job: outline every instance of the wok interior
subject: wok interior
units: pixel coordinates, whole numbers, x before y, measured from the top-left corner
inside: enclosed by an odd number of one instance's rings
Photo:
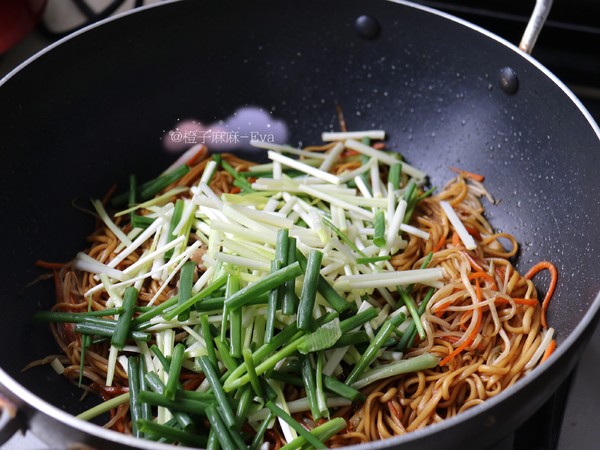
[[[514,234],[522,245],[517,266],[524,271],[537,260],[551,259],[561,271],[560,283],[548,317],[560,344],[583,318],[600,289],[597,273],[600,252],[595,234],[600,218],[597,174],[600,154],[598,139],[580,111],[552,81],[521,56],[477,32],[425,12],[388,2],[328,1],[317,15],[301,1],[265,2],[261,8],[248,4],[184,2],[148,10],[94,29],[68,41],[30,63],[0,88],[0,120],[6,130],[0,142],[3,172],[1,228],[5,237],[1,293],[4,304],[0,332],[5,351],[0,355],[1,366],[32,391],[55,405],[73,412],[86,408],[77,401],[81,393],[47,367],[20,373],[28,362],[58,352],[46,325],[31,323],[33,312],[50,307],[54,300],[52,281],[26,286],[42,273],[32,265],[37,258],[64,262],[85,246],[85,237],[94,226],[91,218],[72,207],[71,200],[102,196],[115,180],[122,188],[131,172],[146,180],[161,172],[175,157],[164,151],[160,137],[180,119],[193,118],[207,123],[227,117],[243,106],[256,105],[288,124],[291,145],[318,143],[321,131],[338,128],[335,105],[342,106],[349,129],[385,128],[390,147],[402,153],[410,163],[429,173],[432,185],[441,186],[453,176],[447,166],[456,166],[486,175],[486,185],[499,202],[486,210],[492,224],[498,229]],[[367,13],[381,23],[381,35],[375,40],[362,39],[354,30],[355,19]],[[511,66],[519,76],[519,91],[509,96],[499,88],[498,72],[504,66]]]

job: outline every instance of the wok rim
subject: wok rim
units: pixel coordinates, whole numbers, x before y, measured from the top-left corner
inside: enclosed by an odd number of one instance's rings
[[[406,434],[389,438],[385,440],[374,441],[344,448],[361,449],[380,449],[416,441],[427,435],[434,435],[467,421],[478,415],[484,414],[509,397],[515,396],[531,383],[536,381],[570,350],[582,337],[586,331],[591,331],[600,316],[600,290],[580,321],[543,365],[537,367],[528,375],[497,395],[476,406],[453,417]],[[0,386],[5,388],[27,406],[33,408],[36,413],[42,413],[69,427],[77,429],[97,438],[136,448],[144,448],[161,450],[172,449],[172,445],[143,440],[111,430],[105,429],[98,425],[78,419],[73,415],[62,410],[28,390],[0,367]],[[532,56],[523,52],[514,44],[484,28],[445,12],[404,0],[383,0],[435,15],[468,28],[506,47],[520,56],[553,82],[564,93],[583,115],[600,141],[600,128],[586,108],[570,89],[555,75],[547,68]],[[28,58],[0,79],[0,87],[35,61],[62,44],[106,24],[143,11],[180,2],[184,0],[165,0],[161,2],[145,5],[113,16],[84,27],[56,41]],[[24,406],[18,403],[17,405],[21,410]],[[190,449],[181,445],[182,449]]]

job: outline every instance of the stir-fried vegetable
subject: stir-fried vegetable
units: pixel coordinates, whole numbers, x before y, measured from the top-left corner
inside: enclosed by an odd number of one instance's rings
[[[110,386],[121,365],[129,378],[129,391],[79,416],[86,420],[129,401],[133,435],[150,439],[227,449],[258,448],[276,423],[287,443],[283,448],[324,448],[327,440],[349,425],[342,418],[334,418],[336,409],[365,399],[359,390],[387,377],[437,366],[441,358],[426,352],[408,357],[403,353],[418,339],[427,340],[428,329],[422,321],[428,302],[447,276],[443,267],[428,267],[432,255],[422,258],[421,268],[397,271],[390,260],[403,252],[409,238],[429,241],[429,234],[408,224],[419,203],[434,191],[424,191],[425,173],[401,161],[397,154],[373,148],[370,140],[385,138],[381,130],[324,134],[323,140],[334,142],[323,152],[259,142],[255,146],[266,150],[271,163],[239,171],[218,154],[204,163],[204,171],[190,188],[172,185],[191,171],[186,164],[139,186],[136,177],[130,177],[129,191],[114,197],[112,206],[129,205],[111,217],[101,202],[93,202],[100,218],[120,242],[113,258],[103,263],[82,252],[74,259],[73,269],[88,272],[96,281],[83,295],[90,300],[104,295],[105,309],[99,311],[38,313],[38,320],[74,324],[74,331],[82,336],[86,347],[105,340],[110,346],[105,385]],[[468,251],[477,244],[448,201],[440,205]],[[475,309],[470,335],[444,360],[444,364],[472,342],[480,327],[481,313]],[[209,184],[218,173],[228,177],[235,189],[224,195]],[[284,386],[296,386],[305,397],[287,401]],[[295,414],[310,411],[312,423],[310,432]],[[197,375],[198,383],[187,391],[183,376]],[[540,355],[551,345],[552,333]]]

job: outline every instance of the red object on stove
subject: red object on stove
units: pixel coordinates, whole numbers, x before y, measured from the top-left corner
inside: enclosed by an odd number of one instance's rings
[[[46,0],[0,0],[0,54],[5,52],[17,43],[31,31],[32,31],[38,22],[46,4]]]

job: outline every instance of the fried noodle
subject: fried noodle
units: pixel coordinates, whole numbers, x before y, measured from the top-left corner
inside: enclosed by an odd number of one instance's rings
[[[367,399],[363,403],[339,408],[332,413],[346,420],[347,428],[328,441],[329,447],[341,447],[404,434],[450,418],[495,396],[522,378],[538,364],[547,346],[546,334],[554,331],[543,326],[545,314],[538,299],[538,293],[531,279],[519,273],[510,261],[518,250],[517,240],[509,234],[495,232],[485,217],[481,197],[487,194],[480,183],[474,182],[461,172],[439,193],[419,202],[409,224],[430,235],[428,241],[411,234],[405,249],[391,258],[390,263],[398,270],[419,269],[428,254],[433,253],[428,268],[442,267],[444,271],[443,287],[437,290],[428,303],[422,318],[427,339],[414,339],[405,356],[410,357],[429,352],[442,359],[436,368],[390,377],[361,389]],[[55,271],[56,303],[52,310],[67,312],[99,311],[105,309],[109,296],[105,289],[98,290],[89,297],[83,295],[100,282],[93,274],[74,269],[72,263],[68,263]],[[94,392],[106,400],[127,391],[127,373],[117,364],[112,387],[104,386],[107,374],[109,343],[95,343],[86,349],[83,370],[86,389]],[[74,332],[74,323],[53,323],[50,330],[66,358],[64,375],[76,385],[80,375],[81,335]],[[88,255],[105,265],[118,254],[120,241],[102,221],[98,220],[96,229],[89,237]],[[154,298],[153,306],[159,305],[177,293],[177,279],[173,279],[163,291],[159,282],[150,278],[141,286],[138,305],[145,306]],[[442,200],[450,203],[477,244],[474,251],[466,250],[440,206]],[[217,195],[239,192],[230,173],[218,169],[209,185]],[[112,412],[106,427],[126,433],[131,433],[129,405],[125,404]],[[172,186],[191,186],[199,180],[208,160],[204,159],[191,168],[190,172]],[[181,379],[186,389],[197,389],[204,376],[183,368]],[[118,263],[116,269],[123,270],[136,262],[150,245],[149,241]],[[224,153],[221,157],[240,173],[255,164]],[[277,425],[265,436],[275,449],[286,443]],[[284,390],[288,401],[305,396],[303,388],[287,385]],[[334,174],[360,167],[360,160],[337,164],[332,170]],[[310,429],[316,425],[310,412],[294,414],[296,419]],[[412,294],[418,306],[430,288],[416,284]],[[132,229],[126,215],[113,219],[126,234]],[[175,341],[182,341],[188,333],[180,329]],[[202,245],[192,260],[201,263]],[[331,144],[311,149],[330,150]],[[381,305],[385,305],[385,298],[377,298]],[[204,268],[198,264],[197,276]]]

